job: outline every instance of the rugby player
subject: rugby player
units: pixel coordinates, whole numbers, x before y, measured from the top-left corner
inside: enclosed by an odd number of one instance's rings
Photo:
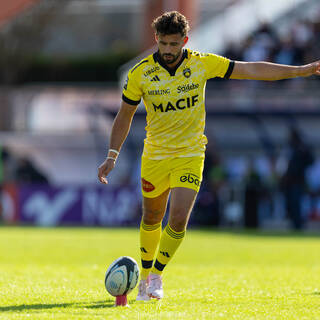
[[[114,167],[122,145],[128,135],[133,117],[142,97],[147,113],[146,137],[142,156],[141,177],[143,201],[142,218],[140,226],[141,276],[137,300],[161,299],[163,296],[162,273],[184,239],[189,218],[201,183],[207,139],[204,134],[205,117],[204,93],[206,81],[211,78],[218,77],[229,79],[276,80],[299,77],[305,77],[320,73],[320,61],[298,67],[264,62],[248,62],[232,61],[227,58],[209,53],[201,53],[184,48],[188,41],[188,33],[189,27],[187,19],[177,11],[164,13],[152,22],[158,50],[139,62],[129,71],[123,90],[121,107],[113,123],[109,147],[108,156],[98,169],[98,177],[101,182],[107,184],[107,176]],[[161,223],[166,211],[169,194],[171,196],[168,222],[163,231]]]

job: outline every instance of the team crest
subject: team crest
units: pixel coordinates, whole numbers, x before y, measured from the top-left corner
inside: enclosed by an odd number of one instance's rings
[[[183,75],[187,78],[189,78],[191,76],[191,72],[190,68],[185,68],[183,71]]]

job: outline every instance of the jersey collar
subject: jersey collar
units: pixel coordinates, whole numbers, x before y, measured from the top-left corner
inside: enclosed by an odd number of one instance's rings
[[[188,57],[188,53],[186,49],[183,49],[183,53],[181,58],[178,64],[173,68],[169,68],[162,60],[160,56],[159,51],[155,52],[153,55],[154,62],[158,62],[162,67],[168,71],[171,76],[175,76],[175,74],[177,70],[184,60],[185,59]]]

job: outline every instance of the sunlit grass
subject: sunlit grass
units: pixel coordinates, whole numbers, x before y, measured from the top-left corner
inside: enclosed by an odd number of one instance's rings
[[[241,233],[191,230],[187,232],[187,237],[164,274],[165,298],[159,302],[135,302],[136,290],[129,295],[130,308],[113,308],[114,298],[108,295],[104,287],[104,274],[109,264],[121,255],[129,255],[139,261],[138,242],[139,237],[138,229],[93,229],[61,228],[57,229],[15,228],[1,227],[0,232],[0,319],[191,319],[320,319],[320,237],[295,234],[276,235],[278,234]]]

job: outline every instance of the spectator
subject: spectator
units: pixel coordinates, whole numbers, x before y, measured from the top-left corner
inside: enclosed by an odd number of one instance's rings
[[[6,175],[6,170],[5,168],[8,161],[9,157],[10,156],[8,150],[5,148],[1,148],[0,146],[0,223],[2,222],[3,218],[3,210],[2,197],[2,193],[3,185],[5,184],[7,176]]]
[[[16,178],[19,183],[40,183],[47,184],[48,180],[46,176],[42,173],[33,165],[31,161],[25,158],[23,158],[18,160],[18,163],[16,173]]]
[[[305,222],[302,216],[302,199],[305,189],[305,177],[307,168],[312,165],[314,158],[313,154],[309,146],[305,143],[304,143],[300,134],[296,128],[291,128],[289,134],[289,148],[290,152],[287,169],[282,178],[281,185],[284,193],[287,213],[295,229],[299,230],[303,228]]]
[[[285,64],[289,64],[291,65],[296,63],[296,49],[292,40],[290,37],[285,37],[280,44],[280,46],[278,51],[275,55],[275,61],[276,63]]]
[[[262,185],[261,178],[259,174],[255,168],[253,163],[251,160],[245,180],[244,203],[244,226],[248,228],[257,228],[259,223],[258,218],[259,205],[262,189]]]
[[[226,173],[221,163],[219,154],[217,150],[217,146],[211,145],[215,142],[211,141],[211,144],[209,144],[207,149],[203,177],[203,182],[201,190],[197,201],[196,208],[195,222],[199,224],[210,225],[218,226],[220,224],[221,212],[220,213],[221,207],[220,191],[225,182],[226,178]]]

